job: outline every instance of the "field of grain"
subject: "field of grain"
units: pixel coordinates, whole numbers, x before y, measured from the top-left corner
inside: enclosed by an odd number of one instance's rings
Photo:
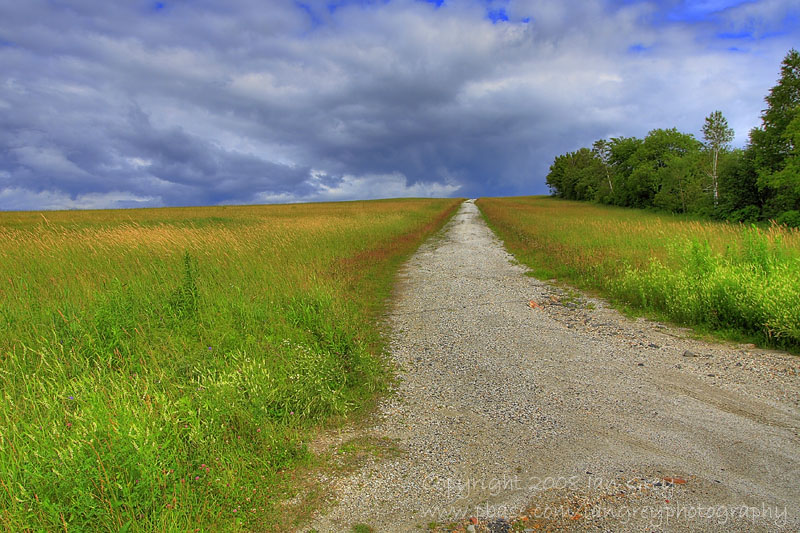
[[[8,531],[100,530],[112,531],[280,529],[285,512],[280,502],[290,496],[292,471],[311,460],[304,444],[310,429],[349,414],[365,405],[386,382],[377,318],[388,296],[396,266],[455,211],[457,200],[394,200],[327,204],[70,212],[0,213],[0,529]]]
[[[519,260],[533,269],[533,274],[544,279],[556,278],[585,289],[591,289],[629,308],[740,339],[749,339],[767,345],[800,350],[800,231],[778,226],[761,227],[693,220],[688,218],[545,197],[481,198],[478,204],[489,223]]]

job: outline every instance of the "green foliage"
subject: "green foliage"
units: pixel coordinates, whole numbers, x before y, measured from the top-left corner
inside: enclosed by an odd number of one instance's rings
[[[604,203],[611,203],[613,199],[614,187],[612,176],[611,158],[612,156],[612,142],[601,138],[593,143],[592,152],[599,162],[605,179],[600,178],[595,193],[595,199]]]
[[[795,210],[800,209],[800,104],[791,113],[793,117],[782,134],[782,138],[786,144],[787,153],[784,159],[782,168],[770,175],[767,179],[769,186],[775,193],[775,203],[780,206],[780,210]]]
[[[570,199],[587,200],[594,198],[596,192],[601,186],[597,179],[602,171],[602,163],[593,152],[586,148],[581,149],[556,158],[547,177],[547,183],[557,196]]]
[[[643,207],[655,206],[682,212],[687,210],[688,205],[697,203],[698,178],[693,166],[686,163],[686,159],[695,160],[701,144],[690,135],[683,134],[674,129],[664,130],[658,129],[650,132],[644,140],[629,138],[616,138],[596,141],[592,151],[584,148],[556,158],[547,177],[547,182],[554,194],[564,199],[591,200],[628,206]]]
[[[757,183],[757,176],[752,159],[752,150],[733,150],[732,152],[722,153],[719,162],[719,185],[720,199],[717,208],[716,217],[736,222],[755,222],[761,218],[762,198]]]
[[[728,125],[727,121],[721,111],[717,110],[710,114],[705,120],[703,127],[703,134],[706,141],[706,147],[711,156],[711,169],[710,173],[714,204],[716,207],[719,203],[719,190],[718,169],[719,157],[721,153],[727,150],[729,143],[734,139],[734,132]]]
[[[653,198],[651,204],[666,211],[677,213],[697,212],[704,208],[709,208],[711,204],[710,198],[703,194],[704,176],[700,170],[698,161],[702,155],[697,150],[679,157],[672,157],[664,167],[658,169],[660,188]]]
[[[729,127],[726,119],[720,110],[716,110],[706,117],[702,130],[704,138],[709,151],[718,152],[725,149],[734,138],[734,131]]]
[[[681,173],[686,171],[682,167],[682,158],[699,151],[700,143],[693,136],[681,133],[673,129],[657,129],[650,132],[636,151],[632,154],[630,164],[634,169],[625,185],[625,190],[620,192],[627,198],[626,205],[633,207],[646,207],[655,205],[655,198],[661,191],[667,181],[682,181],[686,177]],[[683,186],[678,184],[675,188],[679,189]]]
[[[778,216],[776,223],[784,225],[788,227],[800,228],[800,211],[796,210],[790,210],[792,211],[787,211]]]
[[[767,108],[762,113],[762,126],[750,131],[750,149],[753,153],[754,166],[758,177],[758,183],[766,199],[765,203],[767,216],[776,217],[783,211],[800,209],[800,165],[798,161],[797,141],[800,128],[799,120],[800,98],[800,53],[794,49],[789,51],[783,61],[781,67],[781,77],[766,97]]]
[[[754,223],[759,220],[761,213],[758,207],[751,205],[747,205],[747,206],[732,212],[727,216],[727,220],[731,222],[750,223]]]
[[[779,243],[770,243],[760,230],[752,229],[745,233],[741,252],[724,255],[714,253],[709,245],[696,240],[685,243],[676,243],[677,255],[685,259],[681,267],[667,266],[655,259],[647,268],[628,268],[620,278],[609,284],[609,289],[614,296],[636,306],[665,313],[673,320],[685,324],[701,324],[716,330],[736,330],[761,339],[767,345],[797,347],[800,343],[800,298],[800,272],[797,259],[788,257]]]

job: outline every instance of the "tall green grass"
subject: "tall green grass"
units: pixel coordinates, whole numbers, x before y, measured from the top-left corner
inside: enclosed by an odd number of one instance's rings
[[[766,346],[800,349],[800,231],[777,226],[762,228],[737,224],[716,223],[647,212],[539,197],[526,198],[482,198],[478,204],[490,224],[520,261],[532,267],[536,275],[559,278],[584,288],[596,290],[615,301],[639,310],[650,311],[682,324],[699,326],[704,329],[755,340]]]
[[[0,213],[0,529],[10,531],[279,530],[286,525],[284,501],[291,492],[293,471],[312,459],[304,444],[311,428],[361,409],[387,381],[380,355],[382,342],[376,322],[399,262],[455,210],[457,200],[401,200],[334,204],[47,213]]]

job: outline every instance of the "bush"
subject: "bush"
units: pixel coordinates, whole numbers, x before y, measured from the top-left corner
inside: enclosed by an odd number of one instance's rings
[[[800,228],[800,211],[795,210],[791,210],[783,213],[777,217],[776,222],[779,224],[784,225],[788,227]]]
[[[731,213],[728,217],[729,222],[734,222],[753,223],[759,220],[761,213],[759,208],[753,205],[749,205]]]

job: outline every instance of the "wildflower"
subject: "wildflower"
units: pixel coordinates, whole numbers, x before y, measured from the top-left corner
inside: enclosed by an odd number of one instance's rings
[[[196,481],[200,479],[199,475],[198,477],[197,475],[195,478]]]
[[[206,464],[204,463],[202,463],[200,468],[203,469],[207,468],[206,467]]]
[[[210,346],[208,346],[208,350],[211,351],[212,351],[212,347]]]
[[[70,399],[68,400],[74,400],[74,396],[70,395],[68,398]]]

